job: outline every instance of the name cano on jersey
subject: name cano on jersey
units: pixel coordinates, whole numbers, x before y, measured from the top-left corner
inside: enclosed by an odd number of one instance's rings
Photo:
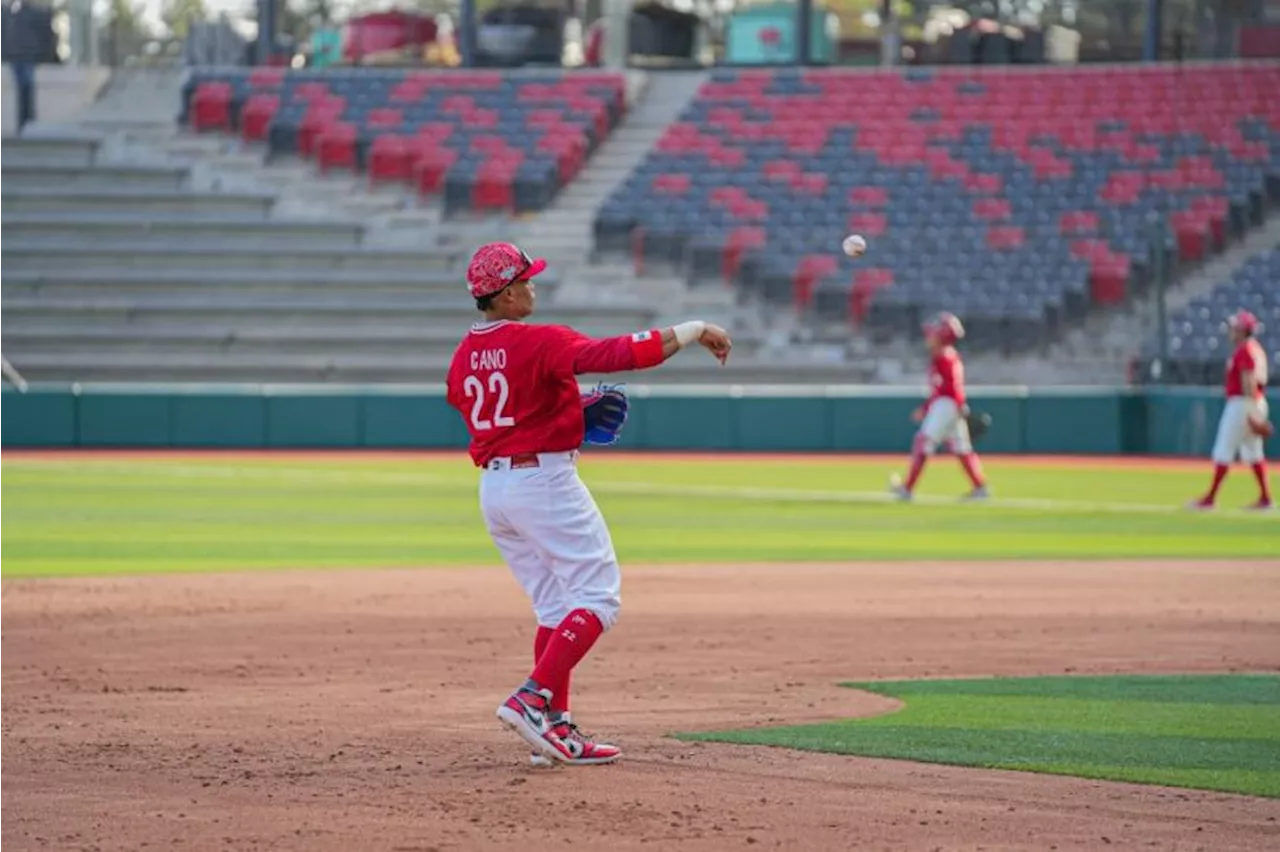
[[[469,363],[471,370],[488,370],[505,369],[507,365],[507,352],[505,348],[476,350],[470,352]]]

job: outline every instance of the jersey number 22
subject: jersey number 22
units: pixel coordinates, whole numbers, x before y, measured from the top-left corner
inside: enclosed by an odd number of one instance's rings
[[[493,407],[493,417],[492,421],[482,417],[486,400],[486,391],[484,383],[476,375],[469,375],[464,379],[463,387],[466,397],[473,400],[470,417],[472,425],[476,431],[484,431],[496,427],[501,428],[515,426],[515,419],[505,413],[509,399],[510,388],[507,379],[502,372],[496,371],[488,376],[488,393],[496,396],[496,402]]]

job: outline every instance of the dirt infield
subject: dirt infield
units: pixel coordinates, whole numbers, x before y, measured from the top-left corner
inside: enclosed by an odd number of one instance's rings
[[[528,670],[532,630],[524,600],[503,569],[251,574],[96,580],[6,581],[3,585],[3,845],[6,850],[326,850],[737,849],[1272,848],[1280,831],[1280,801],[1054,777],[672,741],[666,732],[822,719],[883,711],[890,702],[833,685],[846,678],[1280,669],[1280,562],[1223,564],[820,565],[628,568],[623,619],[576,675],[574,704],[585,727],[606,731],[628,750],[622,764],[594,769],[532,770],[524,748],[492,718],[497,702]]]

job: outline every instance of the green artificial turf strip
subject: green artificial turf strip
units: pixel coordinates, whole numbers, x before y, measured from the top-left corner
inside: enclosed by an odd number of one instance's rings
[[[1242,514],[1199,515],[1142,510],[1196,493],[1205,476],[1195,471],[1121,470],[1104,464],[1028,468],[994,458],[987,464],[998,498],[1069,501],[1065,508],[876,503],[892,465],[878,459],[620,458],[597,452],[584,458],[582,474],[595,491],[622,559],[629,562],[840,561],[862,559],[977,559],[1127,557],[1212,558],[1272,556],[1280,545],[1280,523]],[[479,518],[475,471],[463,457],[386,458],[229,457],[4,461],[3,513],[10,529],[3,539],[3,575],[17,576],[309,567],[492,565],[499,560]],[[953,459],[939,458],[920,489],[925,497],[963,494],[964,482]],[[1247,503],[1251,485],[1238,475],[1228,482],[1223,505]]]
[[[878,717],[811,725],[680,735],[683,739],[777,746],[805,750],[978,767],[1030,771],[1280,797],[1280,676],[1266,675],[1144,676],[914,681],[844,684],[905,701],[904,709]]]

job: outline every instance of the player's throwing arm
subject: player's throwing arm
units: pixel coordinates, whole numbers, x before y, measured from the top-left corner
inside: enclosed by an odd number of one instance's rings
[[[718,326],[699,319],[610,338],[592,338],[565,326],[528,324],[536,302],[534,278],[547,266],[510,243],[493,243],[476,250],[467,270],[468,291],[485,318],[473,325],[454,353],[447,379],[448,402],[462,414],[470,436],[470,456],[480,470],[480,502],[484,523],[501,556],[530,599],[537,624],[533,645],[534,666],[524,683],[497,708],[498,718],[530,746],[535,765],[591,765],[615,762],[622,750],[579,731],[570,714],[571,672],[604,632],[616,624],[621,604],[621,574],[607,525],[575,467],[582,443],[613,443],[625,422],[629,402],[619,387],[603,387],[583,396],[576,377],[586,373],[609,374],[657,367],[686,347],[701,346],[724,364],[733,346],[728,333]]]

